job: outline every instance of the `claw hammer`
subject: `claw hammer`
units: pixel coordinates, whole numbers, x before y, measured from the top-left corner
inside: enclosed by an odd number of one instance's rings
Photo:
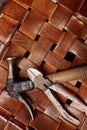
[[[7,60],[6,61],[8,65],[8,72],[7,83],[6,81],[8,95],[14,98],[15,98],[24,104],[27,108],[30,113],[32,120],[34,119],[33,111],[32,110],[30,106],[29,107],[30,103],[29,105],[26,100],[23,98],[22,93],[24,93],[26,91],[33,89],[34,86],[33,85],[32,81],[28,80],[24,81],[15,82],[14,78],[14,74],[15,68],[16,57],[9,57],[5,59]]]

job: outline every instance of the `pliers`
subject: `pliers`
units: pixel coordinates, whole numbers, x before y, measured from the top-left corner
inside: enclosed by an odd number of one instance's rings
[[[28,68],[27,71],[28,75],[30,79],[34,84],[34,87],[37,88],[41,89],[47,96],[51,102],[60,114],[61,115],[60,117],[72,123],[76,125],[79,125],[80,123],[80,121],[74,117],[69,114],[62,106],[59,101],[55,98],[51,91],[51,90],[56,91],[56,92],[61,94],[65,97],[73,101],[78,104],[77,107],[78,105],[78,109],[82,110],[81,111],[86,113],[87,116],[87,108],[85,104],[76,97],[70,94],[65,90],[63,88],[61,85],[52,83],[50,80],[43,76],[43,74],[38,70],[34,68]]]

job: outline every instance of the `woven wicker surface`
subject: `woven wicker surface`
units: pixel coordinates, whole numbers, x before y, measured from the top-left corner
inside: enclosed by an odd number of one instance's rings
[[[78,110],[76,104],[73,102],[71,102],[62,96],[60,95],[56,95],[58,99],[62,104],[69,112],[80,120],[80,126],[75,126],[72,124],[59,118],[59,114],[50,102],[43,92],[37,89],[32,90],[27,92],[26,95],[31,99],[33,103],[40,106],[41,108],[35,110],[35,119],[36,120],[32,121],[29,113],[25,106],[21,103],[15,99],[7,95],[6,88],[7,70],[8,70],[6,62],[2,59],[9,56],[18,56],[20,60],[18,62],[18,66],[20,69],[20,74],[19,72],[20,77],[27,78],[26,68],[31,67],[39,68],[45,74],[50,74],[59,71],[66,70],[70,68],[77,67],[82,65],[87,64],[87,0],[70,0],[72,1],[66,0],[9,0],[3,9],[0,18],[0,77],[0,130],[22,130],[20,129],[27,130],[25,129],[34,130],[32,129],[39,130],[87,130],[87,118],[85,114]],[[73,92],[74,95],[78,95],[87,105],[87,79],[82,79],[69,82],[65,83],[65,87]]]

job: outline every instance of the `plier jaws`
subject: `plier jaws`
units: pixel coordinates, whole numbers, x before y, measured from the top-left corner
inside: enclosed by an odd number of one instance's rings
[[[43,74],[39,71],[33,68],[29,68],[28,70],[27,68],[28,75],[31,80],[34,84],[34,87],[37,88],[38,88],[42,90],[46,90],[48,86],[49,88],[51,85],[51,81],[43,77]]]

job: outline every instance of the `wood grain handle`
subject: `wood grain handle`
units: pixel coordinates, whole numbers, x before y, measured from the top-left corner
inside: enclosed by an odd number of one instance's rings
[[[51,80],[53,82],[60,82],[61,83],[66,81],[70,81],[83,78],[87,78],[87,65],[83,65],[85,66],[80,67],[67,70],[66,71],[58,72],[54,74],[47,75],[47,78]]]

